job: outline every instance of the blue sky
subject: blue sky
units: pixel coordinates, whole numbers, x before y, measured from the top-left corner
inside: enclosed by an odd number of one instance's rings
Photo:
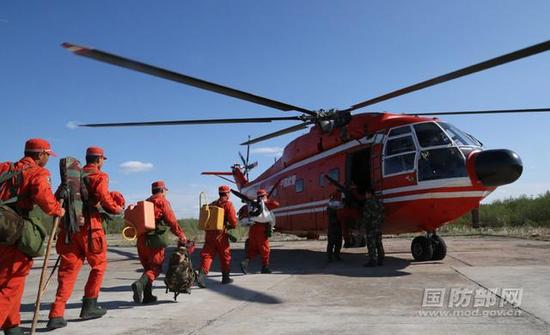
[[[213,198],[221,179],[199,175],[203,170],[226,170],[238,160],[239,144],[249,135],[256,136],[292,125],[287,122],[254,125],[97,129],[69,129],[67,122],[104,122],[210,118],[285,116],[283,112],[107,65],[70,54],[59,46],[63,41],[86,45],[306,108],[342,108],[401,87],[546,40],[550,39],[550,1],[259,1],[50,1],[46,2],[4,1],[0,2],[0,105],[4,143],[0,152],[0,161],[20,159],[26,138],[43,137],[51,141],[56,152],[63,156],[71,155],[83,159],[85,147],[92,145],[103,146],[109,158],[104,169],[111,177],[111,188],[122,191],[130,202],[147,197],[151,181],[164,178],[170,189],[169,198],[179,217],[197,216],[198,192],[205,191]],[[481,109],[533,108],[550,106],[550,51],[536,56],[371,106],[358,112],[375,111],[408,112]],[[524,174],[515,184],[499,188],[487,201],[523,194],[535,195],[550,189],[549,114],[487,116],[453,116],[443,118],[477,137],[489,148],[509,148],[518,152],[524,163]],[[253,146],[253,159],[260,161],[254,177],[270,165],[285,144],[301,133],[294,133]],[[59,184],[57,159],[49,163],[54,185]]]

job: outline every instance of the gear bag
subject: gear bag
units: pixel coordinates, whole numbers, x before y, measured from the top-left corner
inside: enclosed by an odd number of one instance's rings
[[[170,244],[171,238],[171,232],[168,226],[160,223],[156,225],[156,229],[145,234],[146,239],[145,242],[146,246],[152,248],[166,248]]]
[[[0,175],[0,187],[9,186],[10,198],[4,201],[0,201],[0,244],[11,245],[16,245],[17,248],[28,256],[33,257],[43,256],[45,251],[44,241],[47,235],[47,231],[42,225],[38,218],[29,218],[21,216],[17,211],[16,203],[20,199],[17,193],[19,186],[22,182],[22,171],[29,167],[24,167],[16,171],[13,163],[10,163],[10,169]]]
[[[170,292],[174,292],[174,300],[177,300],[177,296],[181,293],[185,293],[190,294],[191,292],[190,288],[194,284],[197,275],[193,268],[190,256],[188,250],[185,246],[178,246],[170,256],[168,270],[165,277],[166,293]]]

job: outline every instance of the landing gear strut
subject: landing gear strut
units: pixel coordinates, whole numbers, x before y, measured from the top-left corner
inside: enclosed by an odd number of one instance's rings
[[[425,236],[418,236],[414,238],[411,244],[411,251],[413,258],[417,261],[440,260],[444,259],[447,252],[447,248],[444,240],[433,232],[428,234]]]

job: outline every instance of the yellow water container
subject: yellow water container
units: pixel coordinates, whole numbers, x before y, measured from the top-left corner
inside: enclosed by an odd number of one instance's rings
[[[136,239],[134,238],[155,229],[154,203],[147,201],[139,201],[135,206],[129,206],[126,210],[124,214],[125,227],[123,231],[123,236],[127,239]]]
[[[213,205],[208,205],[206,200],[206,196],[204,192],[201,192],[199,196],[199,206],[200,210],[199,217],[199,230],[224,230],[224,209]],[[201,201],[204,197],[204,203]]]

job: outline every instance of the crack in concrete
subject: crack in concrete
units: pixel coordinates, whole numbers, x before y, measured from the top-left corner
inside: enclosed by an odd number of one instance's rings
[[[500,295],[492,291],[487,287],[479,282],[469,277],[456,268],[452,266],[450,266],[455,272],[465,279],[474,283],[478,286],[490,292],[497,297],[502,300],[503,300],[512,305],[508,300],[504,298]],[[520,310],[527,315],[537,320],[542,323],[548,327],[550,326],[550,323],[539,317],[533,313],[530,312],[521,307],[517,306],[519,307],[515,307],[515,308]]]

